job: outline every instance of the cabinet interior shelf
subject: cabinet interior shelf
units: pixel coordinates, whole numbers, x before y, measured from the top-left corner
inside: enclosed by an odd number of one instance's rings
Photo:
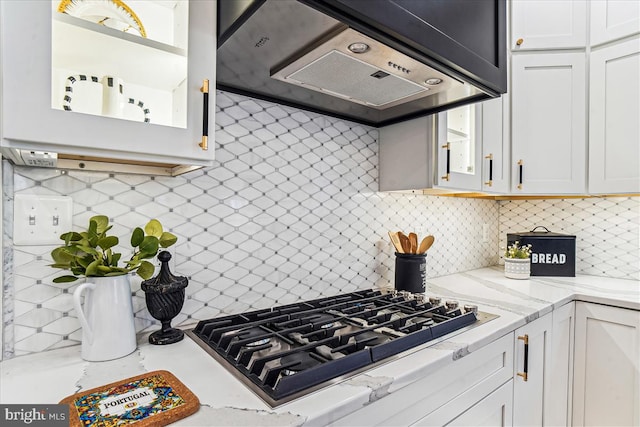
[[[118,77],[126,82],[162,90],[173,90],[187,77],[187,52],[180,48],[113,29],[62,13],[53,13],[53,30],[54,38],[52,64],[54,68],[70,69],[100,77],[107,75]]]

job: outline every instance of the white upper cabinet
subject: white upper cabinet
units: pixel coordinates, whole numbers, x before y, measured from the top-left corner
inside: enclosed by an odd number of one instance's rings
[[[559,194],[584,193],[586,177],[586,118],[585,53],[546,53],[512,55],[512,153],[511,157],[512,167],[511,174],[513,194]]]
[[[127,1],[125,7],[111,1],[99,2],[51,1],[0,1],[2,41],[2,110],[2,146],[4,150],[19,149],[55,152],[65,156],[85,156],[143,162],[181,163],[195,165],[210,165],[213,159],[213,136],[208,151],[199,146],[214,120],[215,103],[216,1]],[[211,94],[204,94],[205,80],[210,82]]]
[[[438,187],[443,188],[470,191],[482,191],[490,193],[507,193],[509,188],[509,130],[504,108],[508,106],[508,93],[502,97],[467,106],[460,107],[438,114],[437,125],[437,147]]]
[[[481,189],[482,167],[481,161],[482,149],[482,103],[478,103],[455,108],[438,114],[437,123],[437,138],[438,154],[437,158],[438,172],[438,186],[445,188],[479,191]]]
[[[631,35],[640,33],[640,2],[636,0],[591,0],[590,4],[591,10],[590,37],[590,44],[593,46],[608,42]]]
[[[379,191],[416,190],[424,189],[433,187],[434,143],[434,116],[427,116],[379,128]]]
[[[588,187],[590,193],[640,193],[640,126],[639,122],[640,112],[640,38],[636,38],[592,50],[590,63],[589,138],[589,182]]]
[[[509,193],[510,175],[509,165],[510,153],[510,130],[508,110],[509,110],[510,94],[503,94],[501,98],[492,99],[481,103],[482,119],[482,191],[486,192],[501,193]]]
[[[587,1],[583,0],[514,0],[510,3],[511,9],[511,20],[512,26],[510,47],[513,51],[526,50],[554,49],[577,48],[586,46]]]

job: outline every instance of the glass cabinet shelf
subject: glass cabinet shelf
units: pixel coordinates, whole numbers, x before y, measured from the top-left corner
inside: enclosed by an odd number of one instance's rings
[[[114,75],[128,82],[162,90],[173,90],[187,77],[187,51],[177,47],[110,28],[62,13],[53,13],[53,30],[55,38],[52,55],[52,64],[53,68],[72,69],[82,73],[101,77],[105,75]]]

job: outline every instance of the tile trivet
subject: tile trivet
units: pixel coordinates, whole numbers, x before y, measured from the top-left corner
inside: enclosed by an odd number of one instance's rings
[[[150,426],[164,426],[194,413],[199,409],[199,401],[193,392],[168,371],[160,370],[154,371],[88,390],[69,396],[60,401],[61,404],[68,404],[70,408],[70,427],[91,426],[102,426],[107,427],[133,424],[137,427]]]

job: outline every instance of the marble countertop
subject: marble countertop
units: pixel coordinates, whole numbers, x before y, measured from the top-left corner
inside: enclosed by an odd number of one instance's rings
[[[255,426],[275,426],[324,425],[404,387],[468,354],[523,325],[573,300],[579,300],[640,310],[640,282],[591,276],[580,276],[573,278],[549,277],[534,277],[528,280],[513,280],[505,278],[501,267],[491,267],[427,280],[427,294],[479,305],[479,311],[497,314],[498,318],[464,332],[442,338],[406,352],[398,358],[360,374],[273,409],[256,396],[189,338],[169,346],[148,345],[146,335],[138,337],[138,349],[130,355],[120,359],[104,362],[86,362],[81,359],[79,346],[71,347],[7,360],[0,363],[0,403],[56,403],[68,395],[150,371],[162,369],[172,372],[199,397],[202,406],[197,413],[179,421],[174,425],[193,426]]]

